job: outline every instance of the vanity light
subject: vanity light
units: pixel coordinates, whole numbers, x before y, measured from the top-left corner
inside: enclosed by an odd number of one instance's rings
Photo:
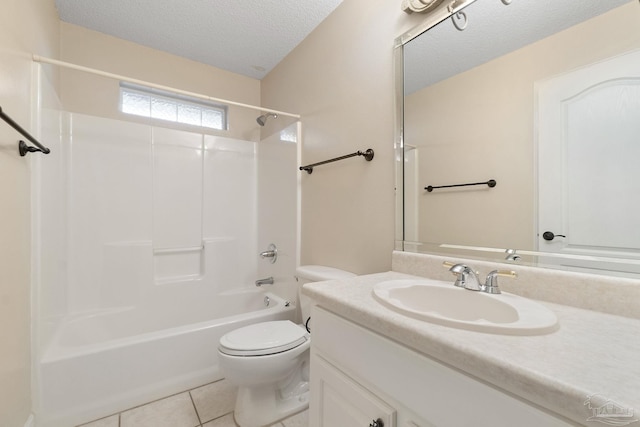
[[[451,17],[452,23],[456,29],[460,31],[464,31],[468,24],[468,19],[466,13],[462,10],[455,11],[456,6],[456,2],[454,1],[447,7]],[[512,0],[501,0],[504,5],[510,5],[512,2]]]
[[[454,13],[453,2],[448,6],[448,10],[451,15],[451,19],[454,26],[458,31],[464,31],[468,24],[468,20],[467,16],[465,12],[461,10]]]
[[[451,19],[453,24],[457,30],[464,31],[468,24],[468,19],[466,14],[462,9],[476,1],[477,0],[452,0],[447,6],[448,15]],[[423,13],[432,13],[444,0],[402,0],[401,7],[403,11],[409,14],[414,12]],[[504,5],[510,5],[513,0],[501,0]]]
[[[425,13],[430,12],[442,3],[443,0],[402,0],[401,8],[405,12],[410,14],[414,12]]]

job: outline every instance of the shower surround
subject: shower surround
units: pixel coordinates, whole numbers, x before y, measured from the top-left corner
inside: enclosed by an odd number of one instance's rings
[[[53,110],[41,110],[41,134],[52,146],[52,154],[34,163],[34,271],[36,316],[35,371],[37,393],[35,407],[39,427],[77,424],[221,378],[215,350],[220,336],[233,328],[258,321],[293,318],[293,308],[284,302],[295,298],[294,274],[297,258],[297,144],[280,140],[279,133],[259,143]],[[279,260],[274,266],[257,257],[271,242],[278,246]],[[277,284],[268,290],[255,288],[254,281],[264,276],[274,276]],[[299,122],[288,127],[286,135],[299,135]],[[265,307],[264,296],[270,297],[270,305]]]

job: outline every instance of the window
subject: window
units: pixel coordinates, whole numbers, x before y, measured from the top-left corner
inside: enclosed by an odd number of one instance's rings
[[[142,86],[121,82],[120,87],[120,109],[123,113],[162,120],[220,130],[227,130],[227,107],[190,97],[179,95]]]

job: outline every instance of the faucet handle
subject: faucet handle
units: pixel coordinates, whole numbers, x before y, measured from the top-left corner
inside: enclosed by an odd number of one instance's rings
[[[267,250],[260,253],[260,257],[264,259],[269,259],[272,264],[276,262],[277,261],[278,253],[276,246],[272,243],[268,246]]]
[[[467,265],[460,263],[456,263],[449,261],[443,261],[442,266],[448,269],[454,275],[458,276],[463,273],[466,273],[471,270]]]
[[[455,264],[446,260],[443,264],[444,267],[448,267],[450,272],[457,277],[454,286],[475,290],[480,290],[480,286],[477,279],[478,272],[475,271],[468,266],[464,264],[460,263]]]
[[[484,291],[491,294],[500,294],[501,292],[498,286],[498,277],[502,277],[517,278],[518,274],[514,271],[508,270],[494,270],[489,273],[486,278],[485,287]]]
[[[457,277],[456,282],[455,280],[454,286],[460,287],[464,287],[464,279],[465,281],[464,272],[468,271],[469,267],[463,264],[458,264],[448,261],[444,261],[442,265],[450,271],[453,275]]]

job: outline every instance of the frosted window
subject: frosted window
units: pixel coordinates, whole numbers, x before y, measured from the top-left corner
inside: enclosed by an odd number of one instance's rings
[[[178,121],[177,118],[176,104],[175,101],[168,100],[164,99],[158,99],[154,98],[151,102],[151,117],[163,120],[174,121],[174,122]]]
[[[131,92],[122,93],[122,112],[136,115],[150,117],[150,103],[151,101],[148,95]]]
[[[284,142],[291,142],[296,143],[297,141],[297,131],[296,127],[290,127],[285,129],[280,132],[280,140]]]
[[[216,129],[220,128],[224,128],[224,124],[226,117],[223,111],[211,109],[207,109],[202,111],[202,125],[206,127],[216,128]]]
[[[196,98],[191,98],[149,88],[125,83],[120,83],[120,109],[123,113],[184,124],[204,127],[221,130],[227,129],[227,107],[202,101]]]
[[[201,112],[202,114],[202,108],[200,108],[186,104],[178,104],[177,107],[178,118],[178,122],[182,123],[195,125],[199,126],[202,125]]]

